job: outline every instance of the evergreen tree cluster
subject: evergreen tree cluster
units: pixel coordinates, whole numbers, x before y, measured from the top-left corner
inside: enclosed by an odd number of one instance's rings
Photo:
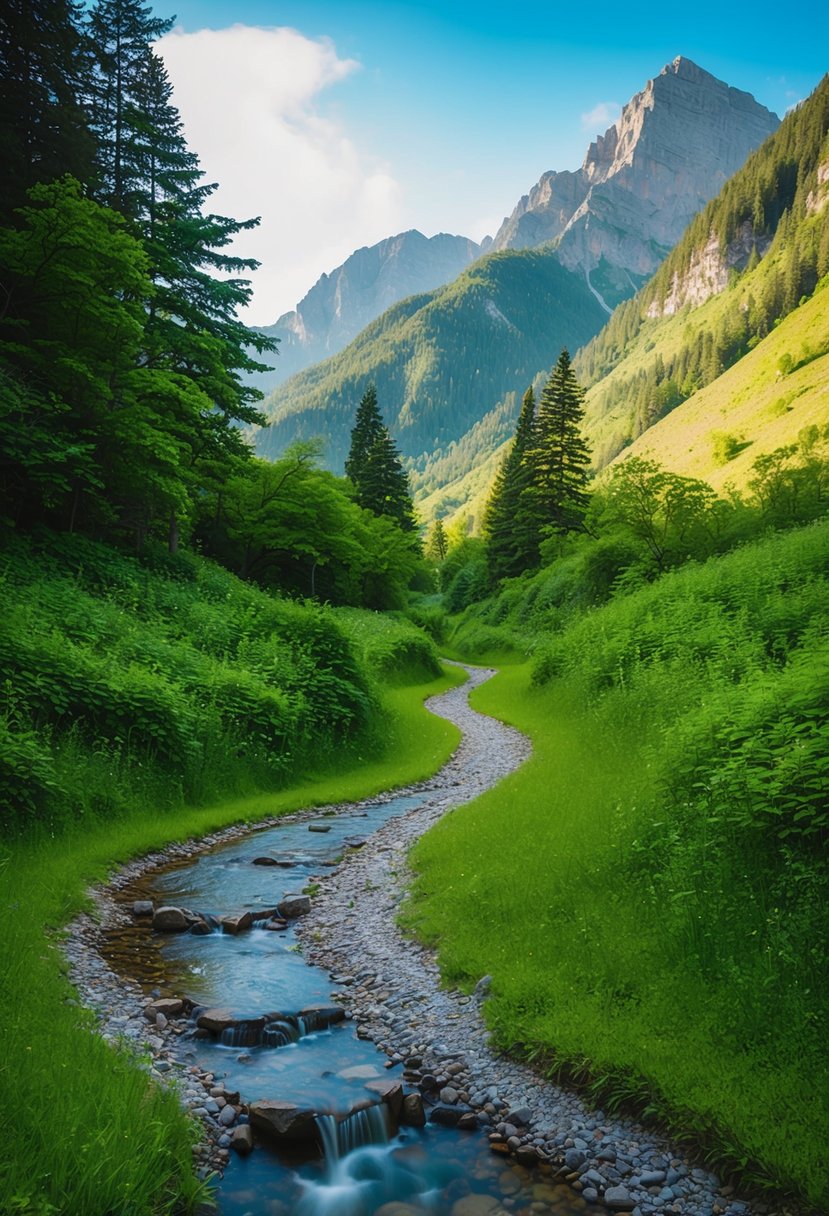
[[[542,539],[550,533],[565,534],[580,529],[588,502],[589,454],[582,435],[584,391],[575,378],[568,352],[563,349],[537,405],[532,387],[525,392],[513,443],[496,477],[486,511],[484,525],[488,569],[492,580],[515,576],[538,564]]]
[[[199,499],[250,457],[238,424],[258,421],[257,392],[245,383],[245,374],[263,366],[252,356],[274,348],[272,342],[238,322],[236,313],[251,297],[247,275],[257,263],[230,255],[226,248],[238,232],[257,223],[213,215],[205,208],[212,191],[184,138],[166,70],[152,45],[172,24],[156,18],[141,0],[98,0],[88,10],[70,0],[10,0],[0,14],[0,248],[0,516],[17,527],[49,526],[142,542],[147,535],[164,530],[174,548],[181,529],[189,528]]]

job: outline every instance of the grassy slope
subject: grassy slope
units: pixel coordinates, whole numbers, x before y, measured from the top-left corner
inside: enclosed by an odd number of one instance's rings
[[[829,281],[822,290],[787,317],[758,346],[710,385],[703,388],[637,439],[624,454],[653,459],[676,472],[706,480],[719,490],[728,483],[743,489],[750,477],[751,465],[758,456],[795,441],[803,427],[829,423],[829,353],[822,353],[784,376],[779,369],[779,359],[790,354],[796,366],[807,349],[829,352]],[[712,438],[718,431],[734,435],[745,446],[730,462],[717,464]]]
[[[752,462],[760,455],[795,441],[800,430],[809,424],[829,422],[829,282],[825,282],[812,297],[781,322],[755,349],[640,436],[623,454],[653,458],[674,471],[706,480],[719,489],[729,481],[739,488],[746,486]],[[733,291],[742,296],[751,291],[751,284],[740,283],[692,312],[648,323],[628,356],[587,394],[586,431],[595,451],[625,432],[627,417],[621,410],[605,409],[612,398],[614,381],[623,380],[661,355],[667,358],[689,339],[715,324],[730,303]],[[724,466],[715,460],[713,436],[720,432],[733,434],[749,445]],[[783,377],[777,363],[785,355],[791,355],[796,369]],[[818,354],[809,360],[808,349]]]
[[[45,536],[41,548],[18,539],[4,551],[2,645],[7,679],[0,711],[4,842],[0,842],[0,903],[5,915],[0,951],[0,1024],[3,1028],[0,1093],[3,1110],[15,1110],[0,1164],[0,1211],[14,1213],[142,1214],[187,1208],[196,1191],[191,1177],[190,1128],[174,1101],[152,1088],[145,1074],[87,1032],[89,1019],[70,999],[58,952],[47,943],[84,903],[84,889],[121,861],[174,840],[301,807],[362,797],[421,778],[437,769],[457,744],[456,728],[424,712],[421,698],[459,680],[457,672],[440,673],[433,644],[410,623],[356,610],[326,610],[280,600],[191,555],[172,560],[148,552],[144,561],[88,541]],[[351,701],[362,713],[357,723],[344,716]]]
[[[535,744],[532,760],[486,795],[446,818],[417,845],[413,858],[419,876],[406,922],[439,946],[442,969],[451,981],[471,984],[487,972],[495,977],[488,1018],[501,1044],[520,1045],[604,1082],[600,1101],[629,1097],[669,1118],[677,1130],[707,1139],[715,1159],[827,1203],[829,1191],[825,1146],[829,1130],[828,1090],[814,1080],[827,1074],[825,959],[821,960],[821,872],[809,847],[787,864],[765,828],[731,826],[731,814],[742,810],[726,785],[724,808],[696,806],[697,788],[673,805],[670,793],[688,756],[707,755],[746,722],[750,741],[758,705],[776,722],[803,706],[822,704],[808,681],[819,681],[819,630],[825,626],[826,525],[757,544],[676,574],[596,611],[550,639],[562,677],[546,687],[532,687],[527,666],[512,667],[476,692],[474,704],[527,732]],[[800,668],[779,661],[782,640],[803,655]],[[707,775],[716,799],[718,771],[712,760]],[[759,733],[759,747],[773,737],[773,724]],[[795,700],[786,700],[787,680],[797,682]],[[747,805],[759,813],[759,795]]]

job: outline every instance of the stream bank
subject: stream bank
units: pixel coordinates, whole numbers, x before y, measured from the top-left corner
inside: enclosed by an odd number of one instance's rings
[[[446,1153],[447,1139],[435,1139],[433,1124],[482,1128],[473,1159],[442,1164],[439,1183],[413,1195],[403,1156],[425,1151],[421,1142],[402,1143],[394,1163],[403,1192],[372,1208],[342,1205],[365,1180],[334,1172],[323,1180],[301,1178],[304,1210],[315,1213],[376,1212],[388,1216],[427,1211],[469,1216],[500,1211],[577,1213],[596,1203],[614,1211],[685,1213],[689,1216],[763,1216],[763,1204],[749,1206],[660,1138],[633,1123],[590,1110],[576,1096],[541,1080],[525,1067],[490,1051],[480,1009],[488,984],[484,977],[474,997],[443,990],[432,953],[398,934],[394,920],[407,883],[405,851],[440,816],[484,791],[528,757],[530,745],[520,734],[470,709],[467,692],[491,673],[470,668],[470,683],[433,699],[429,707],[459,725],[464,737],[454,757],[435,778],[395,794],[340,808],[322,823],[320,811],[284,817],[254,831],[237,827],[129,864],[96,898],[99,923],[86,916],[74,922],[66,949],[83,1001],[97,1009],[106,1037],[131,1041],[151,1054],[151,1069],[161,1081],[176,1076],[183,1100],[202,1117],[209,1139],[196,1153],[201,1170],[239,1168],[230,1151],[238,1128],[247,1126],[255,1085],[265,1086],[265,1072],[252,1083],[245,1051],[233,1058],[218,1045],[193,1043],[192,1011],[199,1012],[201,995],[213,1002],[224,966],[240,954],[235,933],[173,937],[151,934],[131,909],[147,892],[181,902],[197,889],[201,899],[215,897],[210,865],[250,876],[255,870],[240,867],[271,841],[277,852],[285,829],[310,830],[319,841],[351,817],[394,815],[341,855],[302,857],[304,875],[313,879],[312,909],[292,926],[309,963],[324,969],[309,987],[302,982],[301,1000],[334,1000],[355,1020],[357,1042],[374,1042],[385,1052],[387,1072],[426,1100],[430,1116],[428,1157]],[[263,1182],[261,1155],[244,1176],[253,1185],[218,1190],[222,1212],[292,1212]],[[153,1003],[196,983],[196,968],[178,956],[178,975],[169,956],[196,945],[222,951],[220,968],[180,1010]],[[232,994],[234,1003],[250,1005],[271,973],[276,935],[257,928],[247,941],[250,992]],[[264,867],[258,867],[254,887],[235,882],[235,904],[213,909],[226,912],[264,904]],[[360,1169],[380,1170],[379,1150],[361,1145]],[[354,1081],[382,1077],[382,1072],[361,1056]],[[190,872],[204,863],[208,877],[195,885]],[[337,1036],[337,1027],[325,1029],[327,1051]],[[452,1132],[454,1140],[468,1140],[468,1133]]]

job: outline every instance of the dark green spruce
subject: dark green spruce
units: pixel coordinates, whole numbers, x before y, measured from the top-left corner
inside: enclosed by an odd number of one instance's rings
[[[415,526],[413,507],[406,474],[403,468],[395,445],[384,423],[378,406],[376,388],[370,383],[360,402],[351,434],[351,447],[345,463],[346,476],[353,482],[357,504],[378,516],[388,516],[406,531],[412,531]]]
[[[531,473],[531,484],[522,499],[522,505],[526,503],[540,540],[547,528],[562,534],[580,529],[589,499],[588,488],[590,457],[582,432],[585,392],[574,375],[568,351],[564,349],[542,393],[536,412],[527,459]]]

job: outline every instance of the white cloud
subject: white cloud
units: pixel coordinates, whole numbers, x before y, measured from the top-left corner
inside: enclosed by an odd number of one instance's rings
[[[591,111],[581,114],[581,127],[590,134],[603,133],[616,122],[620,115],[622,107],[617,101],[601,101]]]
[[[241,219],[261,214],[261,226],[238,237],[233,252],[256,258],[263,264],[253,277],[254,297],[247,320],[261,324],[272,323],[280,313],[293,307],[322,273],[338,266],[357,247],[378,241],[403,227],[398,185],[386,167],[356,146],[341,122],[325,115],[318,106],[321,92],[347,79],[360,66],[355,60],[341,59],[330,40],[313,40],[292,29],[237,25],[221,30],[173,31],[156,44],[170,75],[189,146],[197,153],[208,180],[220,183],[208,205],[214,211]]]

